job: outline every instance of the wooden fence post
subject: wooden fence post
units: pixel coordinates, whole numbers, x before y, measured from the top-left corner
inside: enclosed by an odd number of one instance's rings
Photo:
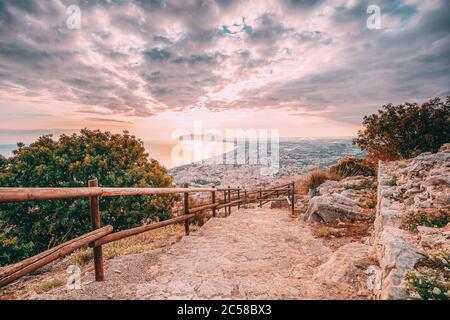
[[[231,200],[231,190],[229,185],[228,187],[228,201],[230,204]],[[229,205],[228,208],[228,215],[231,215],[231,205]]]
[[[212,196],[212,204],[215,204],[216,200],[216,192],[214,191],[211,192]],[[213,217],[216,217],[216,207],[213,207],[212,209]],[[215,188],[215,186],[211,187],[214,188]]]
[[[227,202],[227,192],[228,191],[224,190],[224,204],[228,203]],[[225,217],[227,214],[227,208],[228,207],[224,206],[225,213]]]
[[[190,193],[186,192],[184,194],[184,214],[187,215],[189,214],[189,194]],[[188,220],[185,220],[185,234],[188,235],[189,235],[189,229],[190,219],[186,219]],[[186,182],[184,185],[184,188],[188,188],[189,186]]]
[[[248,198],[247,191],[245,188],[244,193],[244,197],[246,206],[248,203]]]
[[[259,188],[259,195],[260,203],[259,207],[263,208],[262,207],[262,190],[263,189]]]
[[[238,198],[238,199],[240,202],[240,187],[238,186],[237,194]],[[240,209],[240,203],[239,201],[238,204],[238,209]]]
[[[295,208],[295,182],[292,182],[292,188],[291,203],[291,207],[292,213],[294,216]]]
[[[90,200],[90,209],[91,221],[93,230],[99,229],[101,227],[100,214],[100,201],[99,196],[93,196],[89,198]],[[103,260],[102,247],[98,246],[93,248],[94,257],[95,279],[97,281],[104,281],[104,267]],[[88,187],[98,187],[98,179],[88,180]]]

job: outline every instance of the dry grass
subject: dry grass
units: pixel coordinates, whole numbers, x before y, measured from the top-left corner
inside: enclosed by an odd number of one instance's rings
[[[373,193],[368,193],[361,205],[362,205],[363,208],[368,209],[373,209],[376,207],[377,201],[377,197],[375,192],[371,192]]]
[[[208,220],[208,219],[212,216],[207,214],[212,212],[210,211],[212,210],[202,210],[204,211],[197,212],[195,217],[191,220],[192,223],[200,227],[204,225]],[[198,207],[210,204],[212,203],[212,198],[210,197],[206,198],[202,198],[190,197],[189,202],[189,207],[192,208]]]
[[[312,171],[303,179],[297,183],[298,187],[297,188],[297,192],[300,194],[308,194],[309,190],[310,189],[314,189],[318,187],[323,183],[328,180],[339,180],[342,178],[341,177],[335,174],[330,173],[330,172],[317,169],[317,170]]]
[[[332,224],[318,224],[313,227],[313,234],[317,237],[328,239],[347,237],[354,239],[361,239],[361,238],[369,235],[370,224],[366,223],[357,224],[349,223],[334,223]]]
[[[41,294],[49,291],[64,284],[65,282],[66,281],[62,278],[57,277],[59,278],[55,278],[48,280],[47,280],[39,284],[34,286],[33,289],[36,293]]]
[[[110,259],[119,256],[141,253],[145,251],[164,247],[181,240],[184,235],[184,224],[174,224],[159,229],[153,230],[107,244],[103,246],[103,255],[105,259]],[[70,262],[81,267],[91,262],[93,258],[92,249],[87,247],[75,251],[69,257]],[[191,232],[196,232],[199,228],[198,224],[191,223],[190,228]]]

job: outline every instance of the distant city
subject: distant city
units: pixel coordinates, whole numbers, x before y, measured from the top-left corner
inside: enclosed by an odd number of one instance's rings
[[[365,154],[356,146],[352,144],[352,140],[348,138],[307,139],[303,138],[291,138],[287,139],[281,139],[279,145],[279,170],[272,176],[264,175],[260,173],[263,166],[255,164],[224,164],[219,161],[201,161],[173,168],[168,171],[174,178],[174,182],[180,186],[185,183],[194,186],[214,185],[218,186],[222,185],[239,186],[248,188],[252,188],[270,183],[283,177],[288,177],[302,174],[313,169],[329,167],[334,164],[341,158],[347,156],[361,157]],[[228,159],[233,159],[234,150],[224,155]]]

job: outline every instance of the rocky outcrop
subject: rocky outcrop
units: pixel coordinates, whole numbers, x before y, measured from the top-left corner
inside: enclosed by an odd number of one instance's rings
[[[346,178],[340,181],[327,181],[318,188],[320,195],[310,199],[306,212],[302,217],[303,220],[310,222],[323,222],[327,223],[344,220],[349,221],[353,221],[357,220],[365,215],[365,211],[362,205],[363,199],[367,197],[367,194],[373,179],[368,177],[359,176]]]
[[[450,195],[450,145],[446,144],[437,154],[425,153],[413,159],[392,162],[384,164],[380,162],[378,172],[378,186],[377,209],[374,235],[372,240],[375,252],[380,264],[381,276],[381,286],[375,296],[379,299],[403,299],[408,298],[405,275],[415,267],[416,263],[424,257],[426,249],[439,247],[450,248],[450,226],[443,228],[417,226],[417,233],[411,232],[414,225],[408,225],[408,217],[413,217],[419,214],[430,216],[436,213],[449,215]]]
[[[405,231],[395,227],[387,226],[380,232],[377,244],[379,248],[377,253],[381,274],[381,284],[379,292],[377,292],[377,298],[382,299],[407,299],[405,276],[406,272],[412,270],[417,262],[424,257],[419,252],[418,248],[413,243],[411,236]]]

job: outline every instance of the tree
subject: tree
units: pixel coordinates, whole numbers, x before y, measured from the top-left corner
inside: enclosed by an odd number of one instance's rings
[[[86,187],[88,179],[97,178],[100,186],[117,187],[172,187],[172,177],[168,176],[166,169],[155,160],[148,158],[143,143],[127,132],[120,134],[84,129],[79,134],[62,135],[55,141],[50,134],[42,136],[28,146],[19,143],[11,158],[0,161],[0,187]],[[89,205],[88,200],[81,198],[4,204],[0,205],[0,265],[8,264],[45,250],[53,246],[90,231]],[[101,199],[101,213],[102,225],[111,224],[116,231],[132,227],[153,220],[163,220],[171,217],[171,207],[178,196],[168,195],[148,195],[144,196],[110,197]]]
[[[352,141],[356,144],[363,150],[367,150],[369,159],[394,160],[414,157],[424,152],[437,152],[442,145],[450,141],[450,97],[447,97],[446,101],[442,102],[439,98],[435,98],[424,103],[420,106],[416,103],[409,103],[401,104],[396,106],[392,104],[384,105],[378,114],[374,114],[364,117],[363,121],[364,129],[359,131],[357,137]]]

